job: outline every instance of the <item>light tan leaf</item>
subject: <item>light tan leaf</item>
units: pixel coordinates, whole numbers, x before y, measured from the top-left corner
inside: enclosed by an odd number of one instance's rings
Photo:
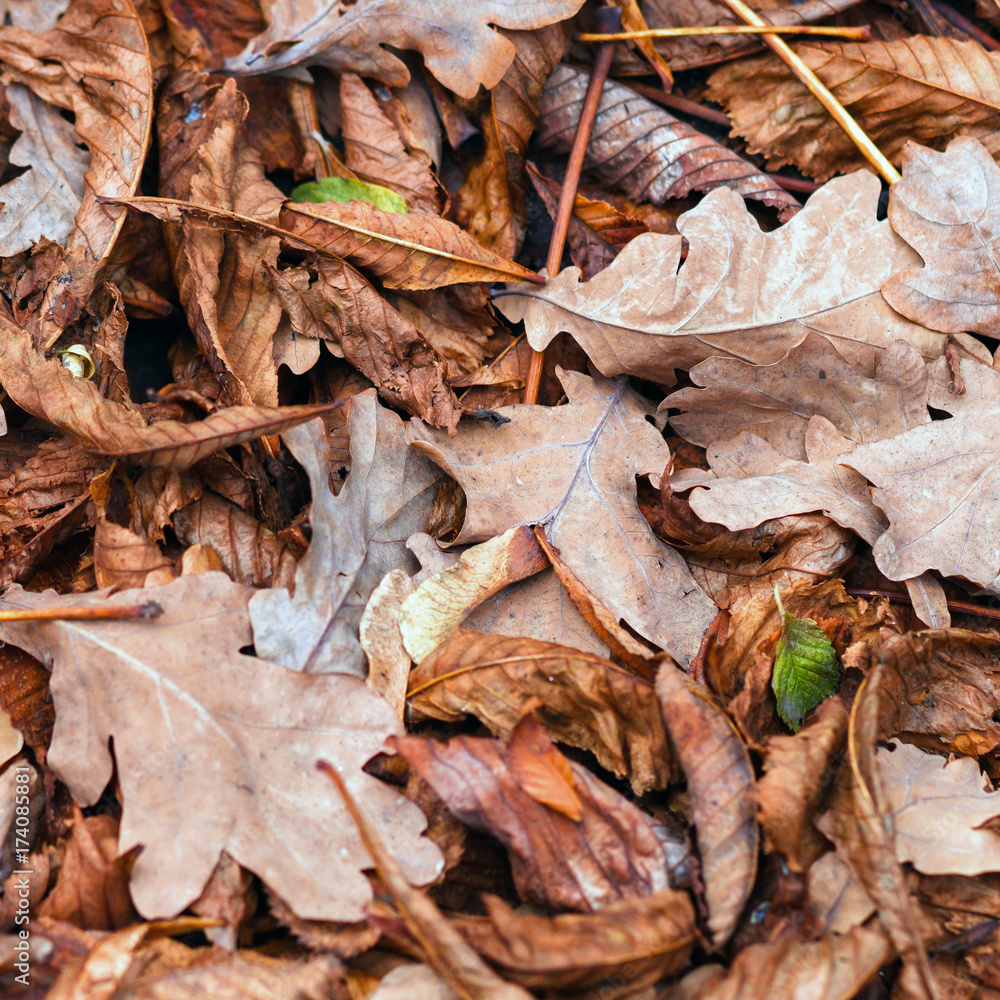
[[[807,892],[806,911],[821,922],[823,932],[845,933],[868,920],[876,912],[876,907],[861,884],[853,875],[850,868],[837,852],[831,850],[812,864],[807,873]]]
[[[929,359],[943,352],[944,336],[911,323],[890,309],[879,288],[899,268],[916,262],[915,254],[875,213],[880,184],[871,173],[856,173],[823,186],[796,217],[772,233],[763,233],[738,194],[725,189],[713,191],[678,221],[678,237],[649,233],[632,240],[611,265],[588,282],[580,283],[578,270],[569,268],[540,288],[518,286],[494,298],[508,319],[525,321],[527,336],[535,350],[544,348],[561,330],[571,333],[604,375],[628,373],[666,385],[674,384],[674,368],[688,369],[712,356],[735,358],[753,364],[773,364],[814,330],[828,337],[848,362],[871,378],[880,354],[896,340],[904,340]],[[691,245],[686,260],[681,264],[682,241]]]
[[[629,777],[636,794],[664,788],[676,773],[652,683],[598,656],[548,642],[458,631],[416,666],[410,675],[408,701],[412,710],[450,723],[474,713],[495,735],[507,739],[536,698],[541,704],[535,715],[557,742],[592,751],[602,767],[621,777]]]
[[[0,628],[1,637],[53,662],[52,691],[58,722],[48,761],[79,803],[89,806],[100,798],[116,766],[124,803],[119,850],[144,845],[132,871],[131,894],[138,910],[147,918],[178,913],[199,896],[223,850],[262,878],[304,918],[359,920],[372,893],[360,870],[371,862],[345,823],[342,802],[314,765],[319,756],[339,761],[349,784],[382,816],[382,830],[412,879],[421,883],[434,877],[441,861],[435,847],[417,836],[425,823],[417,808],[359,769],[400,726],[395,714],[355,677],[307,676],[237,652],[252,641],[246,606],[249,591],[220,574],[198,574],[162,587],[116,595],[113,604],[157,601],[164,614],[138,626],[134,621],[7,623]],[[9,590],[3,607],[52,607],[107,603],[106,594],[43,595]]]
[[[407,686],[412,661],[404,645],[398,622],[400,606],[415,590],[413,580],[401,569],[391,569],[372,592],[359,621],[359,641],[367,659],[368,671],[366,682],[369,688],[391,706],[402,721],[405,715]]]
[[[895,342],[881,356],[873,379],[866,378],[839,355],[830,341],[816,333],[811,333],[775,365],[759,366],[731,359],[711,358],[692,368],[689,376],[698,388],[689,387],[669,395],[660,405],[660,410],[679,408],[685,413],[670,417],[670,425],[687,440],[703,447],[746,431],[762,438],[788,459],[806,460],[806,430],[811,416],[825,416],[846,438],[859,443],[881,440],[928,421],[926,368],[918,352],[903,342]]]
[[[413,419],[407,427],[407,439],[444,468],[463,487],[468,499],[468,512],[457,542],[485,540],[519,524],[543,524],[548,540],[572,572],[618,619],[624,619],[642,636],[685,660],[694,656],[716,607],[697,587],[678,553],[655,537],[637,506],[634,482],[636,475],[662,472],[670,453],[658,432],[645,420],[646,406],[624,380],[592,379],[576,372],[561,372],[560,377],[570,401],[562,407],[510,406],[497,411],[511,420],[496,429],[463,423],[454,439]]]
[[[51,0],[43,6],[32,0],[1,0],[0,11],[4,19],[9,18],[9,23],[15,27],[34,32],[45,31],[53,27],[69,5],[70,0]]]
[[[756,818],[757,803],[752,766],[747,749],[731,722],[715,704],[706,690],[697,688],[671,661],[662,663],[656,679],[656,691],[662,706],[665,724],[687,780],[691,819],[696,831],[708,917],[707,924],[713,949],[719,950],[732,935],[753,887],[757,871],[759,836]]]
[[[155,467],[183,470],[223,448],[283,430],[316,416],[322,408],[307,406],[275,407],[234,407],[217,411],[198,423],[163,420],[147,426],[140,413],[102,398],[92,382],[74,377],[55,359],[46,359],[32,347],[30,335],[0,317],[0,342],[4,363],[0,370],[0,381],[12,399],[26,411],[51,423],[84,449],[93,453],[127,458],[138,463]]]
[[[543,281],[529,270],[488,250],[453,223],[435,216],[384,212],[363,200],[344,204],[332,202],[317,204],[286,202],[280,217],[281,225],[289,231],[369,271],[387,288],[422,290],[460,283],[523,280]]]
[[[776,207],[788,218],[799,208],[799,202],[756,166],[618,82],[605,83],[587,150],[584,167],[610,187],[619,188],[634,201],[662,205],[667,199],[683,197],[693,191],[707,191],[724,185],[739,194]],[[551,75],[543,93],[536,141],[545,149],[566,154],[572,145],[589,81],[589,73],[561,64]]]
[[[284,440],[309,477],[312,496],[312,541],[296,569],[294,597],[285,588],[261,591],[252,598],[249,608],[257,654],[295,670],[309,672],[343,672],[365,676],[365,658],[358,639],[358,625],[368,599],[388,571],[399,568],[417,569],[405,542],[413,533],[426,527],[441,474],[432,464],[406,446],[401,418],[378,404],[373,390],[353,396],[350,403],[351,474],[337,497],[331,493],[328,480],[329,451],[325,431],[319,420],[286,435]]]
[[[11,84],[6,89],[11,126],[21,132],[9,153],[9,162],[28,169],[0,188],[0,252],[6,258],[28,248],[43,237],[65,245],[81,205],[85,187],[84,177],[90,165],[90,154],[78,147],[79,136],[71,124],[52,106],[44,102],[22,84]]]
[[[386,48],[415,49],[423,54],[428,69],[440,82],[463,98],[473,98],[481,83],[488,91],[497,85],[513,58],[513,46],[489,25],[526,31],[573,16],[583,0],[541,0],[528,6],[509,0],[474,0],[457,6],[452,0],[424,0],[420,18],[415,21],[405,0],[364,0],[345,9],[329,0],[278,0],[269,7],[269,29],[252,41],[242,55],[227,60],[226,69],[234,73],[268,73],[302,63],[324,65],[340,73],[348,71],[376,78],[391,86],[406,86],[410,75],[402,62]]]
[[[1000,149],[1000,57],[973,41],[917,35],[886,42],[802,42],[795,50],[880,149],[893,163],[898,163],[906,141],[941,142],[958,134],[981,139],[992,150]],[[748,139],[750,152],[764,152],[773,168],[790,162],[821,182],[835,174],[867,165],[848,136],[778,57],[769,55],[723,66],[709,80],[708,98],[726,106],[737,133]]]
[[[888,524],[872,501],[867,482],[851,468],[837,463],[841,456],[851,451],[852,442],[841,434],[824,416],[812,416],[806,428],[805,447],[809,461],[801,462],[786,458],[760,438],[745,431],[730,441],[716,443],[707,450],[709,461],[719,478],[705,481],[703,488],[693,490],[690,497],[691,508],[704,520],[722,523],[732,530],[752,528],[768,520],[792,514],[821,511],[837,523],[854,531],[871,544],[879,538]]]
[[[972,138],[954,139],[943,154],[907,142],[902,157],[904,179],[890,189],[889,218],[895,230],[924,257],[925,267],[905,269],[892,276],[883,288],[883,295],[894,308],[912,320],[949,333],[968,331],[992,334],[1000,321],[1000,294],[993,279],[1000,255],[999,220],[993,220],[1000,195],[1000,170],[984,145]]]
[[[1000,814],[1000,798],[974,758],[964,757],[949,761],[944,757],[926,752],[912,745],[893,740],[889,744],[890,749],[876,748],[876,766],[884,789],[885,805],[894,828],[897,858],[902,863],[911,862],[918,871],[932,875],[951,874],[974,875],[1000,870],[1000,834],[980,827]]]

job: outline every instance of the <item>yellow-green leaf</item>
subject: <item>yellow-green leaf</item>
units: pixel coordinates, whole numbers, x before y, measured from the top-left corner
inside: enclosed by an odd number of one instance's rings
[[[306,202],[313,203],[335,202],[348,203],[353,200],[364,200],[384,211],[404,214],[408,212],[407,205],[403,197],[388,188],[354,179],[349,179],[338,177],[326,177],[317,182],[309,182],[299,185],[292,191],[290,201],[298,203]]]

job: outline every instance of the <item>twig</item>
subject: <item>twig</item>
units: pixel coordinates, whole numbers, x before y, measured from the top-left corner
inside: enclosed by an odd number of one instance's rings
[[[766,24],[762,26],[752,25],[725,25],[647,29],[643,31],[626,31],[610,33],[580,33],[575,40],[581,42],[600,42],[633,40],[647,38],[668,38],[715,35],[762,35],[767,34],[828,36],[867,42],[871,37],[870,26],[866,25],[854,27],[799,25],[782,26]]]
[[[902,177],[825,85],[784,40],[773,34],[763,34],[761,39],[784,60],[794,74],[827,110],[883,178],[891,185]],[[748,24],[765,27],[766,23],[741,0],[722,0],[739,17]]]
[[[163,613],[163,607],[152,600],[141,605],[133,605],[113,607],[95,606],[83,606],[59,608],[32,608],[5,610],[0,610],[0,622],[46,620],[92,620],[154,618]]]
[[[971,615],[993,619],[1000,619],[1000,609],[989,608],[965,602],[951,601],[946,602],[949,610]],[[844,591],[850,596],[873,597],[882,597],[892,603],[913,604],[908,595],[904,593],[890,591],[849,588]]]
[[[1000,41],[985,31],[965,17],[959,12],[947,4],[934,1],[932,6],[943,19],[989,50],[994,51],[1000,51]]]
[[[707,107],[695,101],[630,80],[615,79],[618,84],[634,91],[638,94],[672,109],[718,124],[727,128],[731,128],[731,121],[728,115],[721,111]]]
[[[616,43],[612,41],[603,44],[596,53],[589,83],[567,167],[553,227],[546,267],[549,279],[553,278],[559,271],[571,216],[592,127],[614,54]],[[523,398],[524,403],[533,404],[537,402],[544,364],[544,351],[533,351],[525,386]],[[596,12],[597,27],[611,31],[621,26],[621,9],[617,7],[603,7]]]

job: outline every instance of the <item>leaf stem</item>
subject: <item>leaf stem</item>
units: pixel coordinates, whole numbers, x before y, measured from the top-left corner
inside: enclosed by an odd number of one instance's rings
[[[163,613],[163,607],[152,600],[143,604],[113,607],[95,606],[84,606],[57,608],[32,608],[0,610],[0,622],[59,620],[92,620],[154,618]]]
[[[828,36],[866,42],[871,39],[870,26],[847,27],[803,25],[724,25],[662,28],[608,33],[580,33],[575,40],[581,42],[601,42],[631,40],[646,38],[667,38],[718,35],[762,35],[766,34]]]

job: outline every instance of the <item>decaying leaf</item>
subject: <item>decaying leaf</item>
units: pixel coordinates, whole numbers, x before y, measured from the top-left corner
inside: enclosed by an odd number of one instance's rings
[[[53,664],[52,690],[58,722],[47,761],[81,804],[97,802],[116,767],[124,801],[119,850],[144,847],[132,870],[130,892],[138,910],[147,917],[176,914],[198,897],[224,849],[243,866],[255,871],[305,918],[359,920],[372,891],[359,870],[370,863],[360,844],[348,835],[333,849],[334,830],[343,830],[343,805],[313,763],[321,756],[341,762],[346,780],[383,816],[383,832],[415,882],[433,879],[440,862],[435,847],[417,836],[424,822],[417,808],[359,769],[399,727],[397,716],[356,677],[308,676],[237,652],[251,641],[247,591],[221,574],[198,574],[161,587],[116,595],[115,604],[156,600],[164,614],[146,622],[36,622],[2,624],[0,635]],[[106,603],[107,594],[52,596],[14,590],[3,601],[4,607],[49,607]]]
[[[356,200],[361,200],[369,203],[382,212],[407,213],[407,206],[404,198],[395,192],[376,184],[371,184],[352,178],[329,176],[317,181],[298,185],[291,193],[289,200],[294,203],[315,203],[336,202],[346,204]]]
[[[609,267],[583,284],[576,268],[568,268],[539,288],[519,286],[495,297],[498,306],[510,320],[524,320],[528,338],[535,349],[543,349],[561,330],[572,334],[604,375],[630,374],[666,385],[675,384],[674,368],[688,369],[712,356],[728,357],[754,364],[773,364],[813,331],[830,338],[845,359],[871,378],[880,354],[896,340],[904,340],[929,359],[943,352],[944,336],[912,323],[893,311],[881,296],[881,285],[899,269],[916,263],[915,253],[874,214],[880,186],[874,175],[860,172],[825,184],[793,219],[772,233],[763,233],[740,197],[727,189],[713,191],[678,220],[678,237],[651,233],[634,238]],[[681,263],[682,241],[689,243],[687,258]]]
[[[549,541],[573,573],[617,616],[651,641],[686,660],[693,656],[716,609],[693,581],[679,554],[656,538],[637,507],[633,483],[637,474],[661,472],[670,453],[659,434],[645,419],[645,406],[623,380],[593,379],[575,372],[559,373],[570,402],[555,408],[512,406],[497,411],[510,421],[495,429],[462,423],[454,440],[414,419],[407,428],[407,438],[457,480],[468,497],[468,513],[457,542],[490,539],[517,524],[543,524]]]
[[[974,41],[919,35],[883,42],[804,41],[795,50],[888,158],[897,164],[906,141],[935,142],[960,134],[983,140],[995,149],[1000,98],[1000,66],[996,55]],[[863,157],[843,131],[777,57],[770,55],[723,66],[710,78],[708,96],[727,107],[737,132],[750,140],[751,151],[763,152],[774,167],[789,162],[819,180],[865,165]]]
[[[669,660],[661,665],[655,687],[662,706],[665,724],[688,783],[691,819],[697,834],[712,947],[720,949],[733,933],[756,877],[759,845],[753,770],[747,750],[737,732],[706,691],[700,690]]]
[[[408,736],[393,739],[391,743],[446,803],[450,811],[466,824],[489,832],[506,846],[520,897],[558,910],[597,911],[621,899],[649,896],[668,887],[665,852],[647,815],[575,762],[568,765],[581,806],[580,821],[576,821],[532,797],[522,787],[520,773],[510,755],[510,745],[495,740],[461,736],[442,743],[426,737]],[[523,743],[522,755],[558,754],[542,727],[527,716],[516,729],[511,744]]]
[[[388,571],[398,568],[417,569],[405,543],[411,534],[426,527],[440,476],[433,464],[407,448],[401,418],[378,404],[373,390],[353,396],[349,404],[352,472],[338,496],[334,497],[328,483],[329,453],[325,431],[319,420],[287,435],[284,439],[309,476],[313,497],[312,542],[296,568],[294,596],[284,589],[263,590],[251,599],[250,612],[257,654],[298,671],[365,674],[365,658],[358,639],[359,621],[370,596]]]
[[[510,638],[458,631],[419,663],[409,676],[409,706],[428,716],[452,723],[468,713],[476,715],[497,736],[508,739],[522,716],[536,700],[542,703],[536,714],[556,741],[592,751],[601,765],[619,777],[628,777],[637,794],[666,786],[675,773],[653,685],[605,659],[564,646],[522,638]]]

